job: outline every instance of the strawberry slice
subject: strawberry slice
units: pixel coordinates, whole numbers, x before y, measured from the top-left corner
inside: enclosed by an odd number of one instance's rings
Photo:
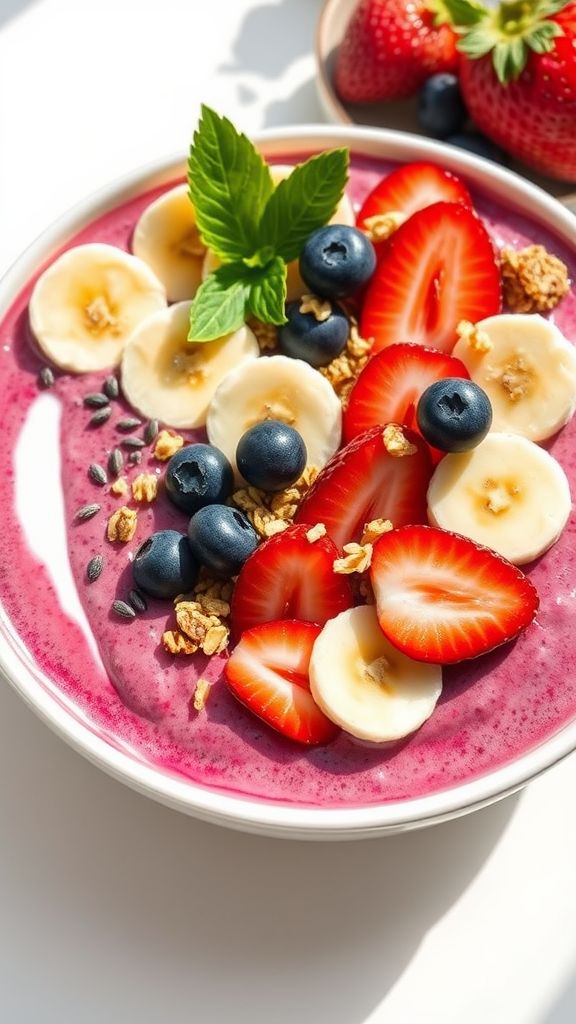
[[[444,664],[476,657],[512,639],[533,620],[539,605],[537,592],[530,580],[516,567],[489,549],[477,545],[470,539],[432,527],[409,526],[383,535],[375,544],[370,572],[380,626],[388,639],[401,651],[415,660]]]
[[[469,374],[464,364],[457,358],[424,346],[407,343],[399,343],[388,347],[372,358],[361,372],[350,394],[348,404],[344,414],[343,435],[346,442],[375,425],[388,422],[401,423],[420,433],[416,421],[416,408],[419,398],[429,385],[443,378],[452,377],[469,378]],[[433,460],[437,461],[444,454],[431,449]]]
[[[325,535],[312,542],[307,538],[310,526],[292,526],[272,537],[259,546],[243,566],[234,589],[231,607],[232,632],[237,636],[256,625],[274,620],[292,618],[324,625],[329,619],[352,606],[352,596],[346,580],[333,572],[333,563],[339,553],[331,539]]]
[[[439,202],[458,202],[472,208],[472,200],[467,188],[454,174],[432,163],[421,161],[406,164],[398,168],[381,180],[364,201],[357,216],[356,223],[359,228],[365,228],[367,219],[393,212],[403,212],[408,217],[430,205]]]
[[[501,310],[500,275],[491,241],[480,219],[462,204],[441,202],[434,204],[414,214],[385,242],[385,250],[367,289],[360,319],[360,332],[363,337],[375,339],[374,353],[394,343],[411,341],[450,353],[456,341],[456,328],[461,319],[476,322]]]
[[[418,435],[396,424],[375,426],[354,439],[336,454],[321,472],[300,506],[295,520],[300,523],[324,523],[331,538],[340,549],[348,542],[360,540],[365,523],[378,518],[388,519],[396,526],[427,521],[427,490],[432,470],[432,462],[426,445]],[[394,434],[397,440],[409,442],[404,453],[394,449]]]
[[[310,692],[308,669],[314,643],[322,628],[307,622],[285,620],[264,623],[245,632],[226,663],[224,674],[230,688],[239,701],[270,726],[285,736],[307,745],[327,743],[337,735],[339,728],[326,717],[315,702]]]

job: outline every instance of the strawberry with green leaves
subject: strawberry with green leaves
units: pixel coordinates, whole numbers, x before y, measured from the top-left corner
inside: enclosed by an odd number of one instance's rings
[[[511,0],[492,10],[473,0],[446,0],[446,5],[462,36],[457,46],[462,55],[460,67],[460,86],[469,113],[481,131],[507,151],[534,169],[561,180],[576,181],[576,3],[563,0]]]

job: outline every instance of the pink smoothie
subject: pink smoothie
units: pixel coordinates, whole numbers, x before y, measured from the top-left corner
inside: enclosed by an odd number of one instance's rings
[[[208,787],[269,800],[327,807],[363,805],[425,795],[468,781],[527,752],[572,720],[576,712],[576,679],[571,671],[576,651],[576,520],[574,515],[557,545],[528,571],[542,599],[537,621],[516,641],[487,656],[446,670],[443,695],[435,713],[419,732],[400,745],[384,751],[359,746],[343,734],[329,746],[308,750],[284,740],[241,707],[229,693],[221,675],[225,657],[170,657],[160,646],[161,633],[172,623],[170,604],[150,600],[148,612],[127,623],[109,611],[113,599],[125,596],[131,584],[131,558],[146,536],[156,528],[171,527],[185,531],[188,520],[162,496],[150,508],[140,508],[137,534],[130,544],[113,546],[105,540],[106,519],[121,501],[87,479],[86,470],[91,460],[105,465],[108,453],[120,438],[113,425],[129,407],[119,401],[110,422],[97,430],[88,428],[89,411],[82,406],[82,395],[100,389],[104,375],[59,376],[53,391],[63,404],[62,459],[70,559],[80,598],[101,653],[106,673],[97,665],[79,628],[61,611],[46,571],[31,554],[15,513],[12,454],[27,413],[39,393],[36,378],[41,363],[30,344],[26,320],[30,285],[18,297],[0,327],[0,373],[4,415],[1,460],[0,599],[33,664],[53,681],[56,688],[109,743],[131,749],[133,756]],[[576,257],[562,243],[525,217],[512,215],[475,194],[476,205],[496,243],[518,247],[537,240],[559,255],[576,279]],[[71,240],[70,245],[101,240],[129,250],[131,231],[143,208],[163,190],[158,188],[104,215]],[[391,165],[358,157],[353,160],[350,194],[358,202]],[[576,487],[576,417],[549,447]],[[572,291],[552,315],[561,330],[576,343],[576,292]],[[192,712],[189,699],[200,674],[213,684],[205,712]],[[104,553],[105,569],[97,583],[86,584],[86,563],[96,553]],[[74,511],[91,500],[103,503],[102,511],[93,520],[75,524]],[[128,478],[148,467],[155,470],[159,465],[145,453],[141,467],[129,467]],[[201,432],[187,432],[187,439],[205,439]]]

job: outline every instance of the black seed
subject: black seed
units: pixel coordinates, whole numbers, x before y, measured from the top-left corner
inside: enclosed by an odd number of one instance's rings
[[[116,429],[123,432],[129,432],[137,427],[141,425],[141,420],[133,417],[127,417],[120,420],[116,422]]]
[[[119,476],[123,468],[124,462],[124,457],[122,451],[118,448],[114,448],[110,453],[108,460],[108,468],[111,474],[117,477]]]
[[[86,575],[89,582],[91,583],[96,581],[102,573],[104,565],[104,560],[102,555],[95,555],[89,562],[86,569]]]
[[[121,443],[126,448],[135,449],[139,449],[144,447],[145,443],[143,439],[135,436],[125,437]]]
[[[102,408],[109,405],[109,398],[104,394],[99,392],[97,393],[90,393],[84,396],[83,401],[84,405],[91,408]]]
[[[151,444],[156,438],[158,434],[159,430],[159,423],[157,419],[151,419],[146,425],[144,429],[144,439],[146,444]]]
[[[120,616],[127,619],[133,619],[137,616],[135,610],[126,602],[122,600],[115,600],[112,605],[112,609]]]
[[[128,460],[130,464],[136,465],[140,464],[142,460],[142,453],[139,451],[133,451],[129,456]]]
[[[128,596],[128,600],[133,609],[137,612],[145,612],[148,606],[145,597],[137,590],[130,590]]]
[[[42,367],[38,374],[38,384],[43,388],[50,388],[54,385],[55,381],[54,374],[50,367],[46,366]]]
[[[117,378],[113,375],[109,375],[104,382],[103,387],[103,391],[108,398],[112,400],[117,399],[119,395],[119,386]]]
[[[109,418],[112,411],[111,407],[108,405],[96,411],[89,419],[89,426],[96,427],[103,425]]]
[[[102,505],[95,503],[82,506],[76,513],[75,518],[80,521],[85,521],[90,519],[100,511]]]
[[[88,467],[88,474],[91,480],[96,484],[103,487],[107,482],[107,475],[104,469],[99,464],[93,463]]]

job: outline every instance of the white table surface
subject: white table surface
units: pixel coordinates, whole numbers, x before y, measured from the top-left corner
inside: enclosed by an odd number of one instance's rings
[[[572,1024],[576,1018],[576,759],[569,759],[523,793],[475,815],[419,833],[349,844],[290,843],[241,835],[190,820],[144,799],[106,777],[52,735],[8,688],[0,689],[0,1021],[6,1024],[187,1021],[355,1024]],[[233,117],[245,128],[322,119],[313,81],[312,35],[321,0],[0,0],[0,272],[53,218],[92,189],[159,154],[186,151],[201,99]]]

